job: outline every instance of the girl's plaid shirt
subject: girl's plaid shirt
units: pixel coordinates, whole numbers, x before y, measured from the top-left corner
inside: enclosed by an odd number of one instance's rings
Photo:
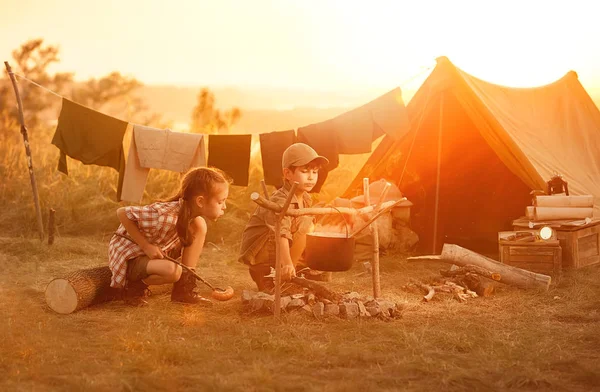
[[[168,252],[180,244],[176,229],[176,225],[180,208],[180,204],[178,200],[171,202],[159,202],[144,206],[130,206],[125,209],[127,218],[136,223],[137,227],[150,243],[159,247],[162,252]],[[113,235],[109,243],[109,267],[112,273],[111,287],[119,288],[124,286],[126,279],[127,265],[127,261],[136,257],[144,255],[143,250],[134,242],[118,235]],[[122,224],[117,229],[116,233],[127,236],[128,235]]]

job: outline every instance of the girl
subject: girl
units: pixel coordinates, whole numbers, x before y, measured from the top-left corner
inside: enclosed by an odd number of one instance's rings
[[[178,259],[183,247],[182,263],[191,268],[195,268],[204,245],[207,228],[205,219],[216,220],[225,213],[230,181],[221,170],[210,168],[196,168],[189,171],[183,178],[179,192],[169,200],[144,206],[135,206],[121,207],[116,211],[121,224],[109,242],[109,266],[113,273],[111,283],[112,287],[124,287],[123,296],[125,303],[134,306],[146,305],[147,286],[174,283],[171,298],[175,302],[211,304],[211,302],[194,292],[196,280],[192,274],[169,260],[164,259],[164,254]]]

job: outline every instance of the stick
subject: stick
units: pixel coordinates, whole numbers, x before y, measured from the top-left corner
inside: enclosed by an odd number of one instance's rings
[[[56,211],[52,208],[51,207],[49,211],[48,224],[48,245],[52,245],[54,243],[55,225],[55,213]]]
[[[7,70],[13,86],[18,105],[19,119],[21,126],[21,132],[23,137],[27,159],[27,163],[29,172],[37,218],[39,237],[42,242],[44,238],[44,234],[41,210],[40,205],[38,191],[33,168],[32,158],[28,136],[27,130],[24,119],[22,102],[15,77],[9,64],[6,60],[4,63]]]
[[[306,208],[290,210],[286,211],[285,215],[294,217],[310,215],[322,215],[337,214],[341,213],[347,215],[366,215],[374,211],[375,206],[369,206],[358,209],[345,207],[324,207]],[[281,213],[282,207],[276,203],[269,200],[262,196],[257,192],[253,192],[250,197],[256,204],[264,208],[268,209],[277,213]],[[395,201],[389,201],[381,204],[381,209],[389,210],[391,208],[402,204],[413,205],[405,198]]]
[[[391,202],[383,203],[381,207],[382,207],[382,209],[378,211],[375,215],[368,220],[366,224],[352,232],[350,236],[351,237],[355,236],[366,228],[380,216],[384,214],[397,205],[402,203],[407,198],[403,198],[395,202]]]
[[[263,180],[265,179],[261,180],[261,185],[264,195],[264,196],[266,200],[270,200],[270,198],[268,190],[265,181]]]
[[[420,260],[427,261],[443,261],[440,255],[425,255],[423,256],[415,256],[409,257],[406,259],[408,262],[415,261],[422,261]]]
[[[281,222],[288,209],[296,189],[299,184],[298,182],[294,182],[288,194],[288,196],[284,204],[281,209],[281,213],[277,215],[275,226],[276,259],[275,274],[275,295],[274,299],[275,303],[274,310],[274,316],[279,319],[281,311],[281,251],[280,247],[281,227]]]
[[[427,293],[423,298],[423,299],[425,302],[429,302],[433,297],[435,295],[435,291],[433,287],[430,286],[425,284],[419,283],[418,286],[419,287],[425,290]]]

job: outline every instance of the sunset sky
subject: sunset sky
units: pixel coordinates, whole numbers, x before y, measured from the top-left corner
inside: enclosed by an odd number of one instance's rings
[[[459,67],[481,78],[497,83],[518,86],[540,85],[555,80],[571,69],[576,70],[583,84],[589,89],[600,88],[600,16],[592,10],[593,1],[401,1],[254,0],[250,1],[115,0],[95,1],[67,0],[0,0],[0,58],[9,61],[11,51],[30,38],[43,37],[47,43],[60,45],[62,61],[56,70],[75,72],[77,80],[103,75],[115,69],[149,84],[261,86],[332,90],[353,90],[394,87],[434,63],[437,56],[446,55]]]

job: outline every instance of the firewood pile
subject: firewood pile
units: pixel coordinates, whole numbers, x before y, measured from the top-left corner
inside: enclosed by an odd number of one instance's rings
[[[448,270],[440,270],[441,277],[435,278],[432,283],[427,283],[412,281],[408,284],[402,287],[406,292],[420,293],[424,293],[423,302],[429,302],[438,294],[438,298],[451,297],[460,302],[466,302],[471,298],[492,296],[495,290],[495,283],[499,278],[498,274],[492,273],[480,267],[472,265],[468,265],[459,268],[455,264]]]
[[[298,293],[286,295],[283,291],[281,298],[281,308],[283,312],[289,312],[300,311],[319,319],[327,317],[337,317],[345,319],[374,318],[389,320],[400,318],[401,314],[399,306],[393,301],[364,296],[356,292],[349,292],[331,297],[307,288],[295,285]],[[274,295],[262,292],[243,290],[242,295],[242,303],[249,313],[273,313],[274,301]]]

